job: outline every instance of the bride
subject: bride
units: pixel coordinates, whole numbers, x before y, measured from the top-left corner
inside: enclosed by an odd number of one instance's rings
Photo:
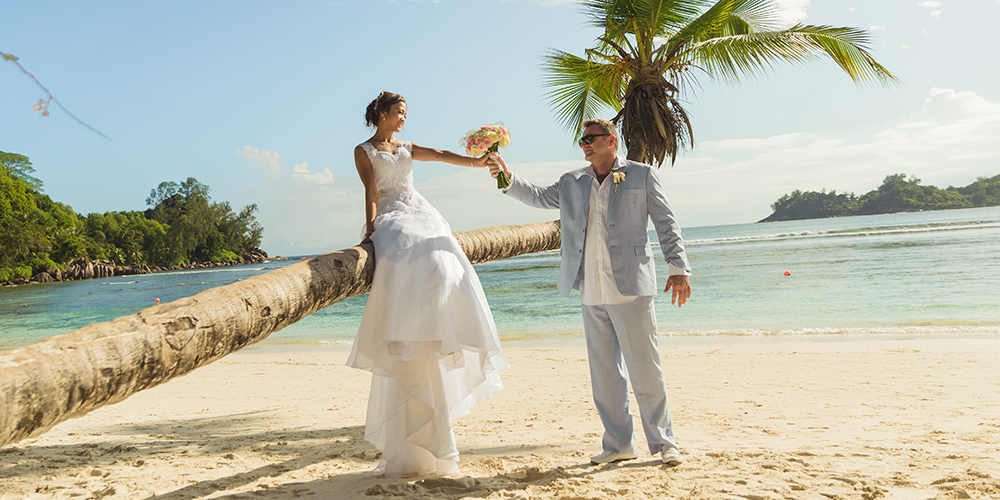
[[[492,315],[476,273],[452,234],[448,222],[413,188],[412,161],[438,161],[460,166],[486,167],[486,157],[472,158],[445,151],[423,147],[394,137],[402,129],[406,119],[406,102],[400,95],[384,91],[366,107],[366,125],[375,127],[374,135],[354,149],[356,166],[366,190],[366,240],[374,243],[376,267],[372,286],[348,365],[373,372],[366,424],[366,439],[382,450],[382,458],[374,474],[389,477],[457,474],[459,456],[450,420],[468,414],[473,406],[502,388],[499,375],[509,367],[503,356]]]

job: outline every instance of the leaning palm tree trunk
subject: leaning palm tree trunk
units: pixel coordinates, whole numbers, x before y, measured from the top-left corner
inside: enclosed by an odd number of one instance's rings
[[[12,351],[0,353],[0,446],[39,435],[64,420],[82,416],[99,407],[122,401],[133,394],[181,376],[252,344],[320,309],[370,289],[375,267],[371,243],[318,256],[248,279],[103,323],[92,325]],[[558,248],[560,243],[559,221],[538,224],[494,227],[454,234],[465,252],[476,263]]]

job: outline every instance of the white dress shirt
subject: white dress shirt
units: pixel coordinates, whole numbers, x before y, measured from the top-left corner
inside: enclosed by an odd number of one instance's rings
[[[611,191],[616,187],[611,174],[606,176],[603,183],[598,182],[596,173],[591,165],[587,173],[592,179],[588,218],[585,238],[583,263],[584,267],[584,274],[579,283],[583,305],[612,305],[628,303],[635,300],[638,296],[625,296],[620,293],[614,279],[610,258],[610,252],[607,241],[607,210]]]

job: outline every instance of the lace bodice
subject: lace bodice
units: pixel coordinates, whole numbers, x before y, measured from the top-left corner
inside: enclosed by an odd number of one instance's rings
[[[368,141],[361,144],[362,148],[366,151],[372,164],[374,177],[380,198],[404,193],[413,189],[412,158],[412,143],[403,140],[396,150],[395,154],[377,150]]]

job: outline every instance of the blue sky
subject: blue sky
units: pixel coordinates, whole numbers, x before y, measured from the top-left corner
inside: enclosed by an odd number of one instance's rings
[[[0,61],[0,150],[29,156],[49,195],[83,213],[143,209],[150,190],[161,182],[194,177],[211,186],[214,200],[229,200],[235,208],[257,202],[265,230],[263,248],[273,255],[303,255],[339,249],[358,242],[363,226],[363,191],[353,163],[352,147],[371,136],[363,123],[363,107],[383,89],[406,95],[410,116],[401,138],[432,147],[459,150],[458,139],[470,128],[502,119],[513,133],[512,146],[503,152],[513,170],[538,183],[552,183],[560,173],[585,164],[571,137],[555,120],[544,96],[539,67],[547,47],[581,54],[600,33],[585,25],[578,4],[558,1],[433,0],[245,1],[58,1],[4,2],[0,50],[15,55],[71,112],[112,139],[101,138],[53,106],[45,119],[30,108],[45,94],[12,64]],[[1000,51],[994,23],[1000,16],[1000,0],[778,0],[784,21],[861,27],[872,31],[875,57],[904,82],[892,88],[858,87],[829,61],[779,67],[766,76],[732,86],[702,77],[700,89],[685,97],[695,131],[696,147],[659,172],[683,227],[753,222],[770,214],[769,203],[795,189],[865,192],[878,186],[886,175],[905,172],[935,186],[966,185],[981,176],[1000,175]],[[557,212],[531,209],[500,195],[484,171],[418,162],[415,176],[417,187],[458,230],[556,219]]]

